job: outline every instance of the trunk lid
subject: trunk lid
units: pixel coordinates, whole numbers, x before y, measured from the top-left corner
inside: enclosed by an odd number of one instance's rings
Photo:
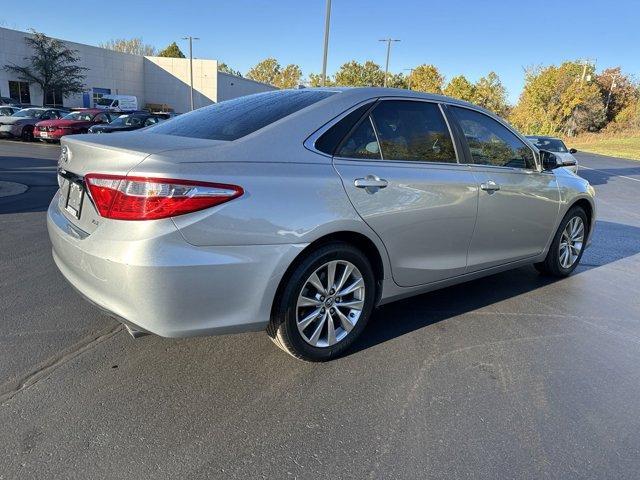
[[[58,182],[60,186],[59,207],[69,221],[87,233],[92,233],[104,220],[97,212],[83,184],[84,176],[90,173],[125,175],[151,155],[172,150],[183,150],[210,147],[229,142],[224,142],[166,135],[152,134],[141,132],[122,132],[110,135],[74,135],[64,136],[61,141],[62,152],[58,164]],[[180,155],[172,162],[172,156],[163,156],[164,164],[179,163]],[[171,177],[171,164],[168,171],[159,171],[158,176]],[[78,199],[78,188],[72,184],[83,187]]]

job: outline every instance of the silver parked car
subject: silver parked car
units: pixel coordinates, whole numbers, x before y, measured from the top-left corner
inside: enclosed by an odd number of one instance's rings
[[[563,167],[574,173],[578,173],[578,164],[577,159],[572,155],[578,151],[574,148],[568,148],[562,140],[556,137],[542,136],[525,136],[531,142],[539,149],[551,152],[563,163]]]
[[[328,360],[342,353],[362,332],[375,306],[530,263],[547,275],[566,276],[575,269],[591,236],[595,218],[594,191],[588,182],[564,170],[552,153],[536,150],[506,123],[485,110],[451,98],[392,89],[362,88],[354,89],[306,89],[267,92],[218,103],[139,131],[113,135],[64,136],[59,167],[59,190],[48,209],[48,227],[55,261],[64,276],[88,299],[126,325],[133,334],[146,333],[175,337],[265,329],[279,347],[305,360]]]

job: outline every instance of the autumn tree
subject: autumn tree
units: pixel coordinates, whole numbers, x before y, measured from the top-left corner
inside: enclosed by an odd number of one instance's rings
[[[242,77],[242,73],[239,71],[232,68],[225,63],[223,62],[218,62],[217,70],[221,72],[240,77]]]
[[[473,90],[473,102],[482,107],[495,113],[500,116],[505,116],[508,111],[508,105],[506,99],[506,90],[496,73],[491,70],[488,75],[480,78],[475,84]]]
[[[603,70],[600,74],[596,75],[595,79],[599,87],[605,104],[607,120],[611,121],[624,109],[636,103],[638,96],[638,90],[637,86],[629,75],[622,73],[620,66]]]
[[[250,79],[264,83],[270,84],[280,88],[293,88],[299,85],[302,77],[302,72],[299,66],[294,64],[290,64],[282,68],[275,58],[270,57],[260,62],[250,69],[246,76]]]
[[[597,83],[587,79],[593,78],[594,70],[592,66],[587,67],[587,75],[583,75],[584,64],[569,61],[557,66],[553,65],[528,69],[525,74],[525,85],[518,102],[511,112],[510,121],[523,132],[529,134],[573,135],[586,131],[598,130],[605,122],[605,114],[601,91]]]
[[[343,86],[361,87],[366,86],[382,86],[384,82],[384,73],[379,66],[374,62],[369,60],[362,64],[353,60],[342,65],[334,77],[336,85]]]
[[[158,53],[158,57],[179,58],[185,58],[185,56],[175,41],[170,44],[164,49]]]
[[[459,75],[452,78],[445,88],[443,93],[448,96],[470,102],[475,101],[475,86],[463,75]]]
[[[156,54],[156,49],[152,45],[146,44],[143,42],[142,38],[138,37],[137,38],[127,39],[113,39],[98,45],[99,47],[123,53],[146,56],[152,56]]]
[[[32,51],[31,56],[23,58],[27,65],[19,65],[12,63],[4,65],[5,70],[16,75],[19,80],[38,85],[43,93],[43,106],[49,94],[57,95],[64,97],[74,94],[81,93],[84,89],[85,72],[87,68],[77,65],[80,59],[77,51],[66,47],[64,43],[56,39],[49,37],[32,29],[32,36],[25,36],[25,41]]]
[[[413,69],[408,78],[408,82],[413,90],[424,92],[441,94],[443,93],[444,77],[434,65],[423,64]]]

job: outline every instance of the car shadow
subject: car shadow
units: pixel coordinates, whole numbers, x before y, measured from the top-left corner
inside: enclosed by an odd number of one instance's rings
[[[579,176],[589,181],[590,184],[595,186],[607,184],[611,178],[623,176],[634,176],[632,175],[640,176],[640,167],[633,167],[631,168],[600,168],[596,170],[592,169],[583,168],[579,170]]]
[[[433,324],[489,306],[519,295],[527,293],[563,280],[539,275],[531,265],[490,276],[385,305],[375,310],[367,327],[360,337],[345,355],[349,355]],[[605,221],[597,221],[591,246],[585,252],[581,262],[574,275],[606,265],[640,253],[640,227]]]

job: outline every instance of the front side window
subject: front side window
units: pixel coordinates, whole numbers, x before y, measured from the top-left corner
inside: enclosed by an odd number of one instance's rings
[[[386,160],[403,160],[427,162],[436,162],[457,163],[452,139],[438,104],[418,101],[393,100],[380,102],[374,109],[371,115],[379,140],[382,158]]]
[[[342,143],[338,149],[337,156],[346,158],[369,159],[381,159],[380,150],[375,134],[371,120],[367,115],[346,139]]]
[[[488,116],[477,111],[459,107],[451,107],[462,129],[472,156],[474,164],[509,167],[514,168],[535,169],[535,163],[532,150],[514,134],[501,124]]]

